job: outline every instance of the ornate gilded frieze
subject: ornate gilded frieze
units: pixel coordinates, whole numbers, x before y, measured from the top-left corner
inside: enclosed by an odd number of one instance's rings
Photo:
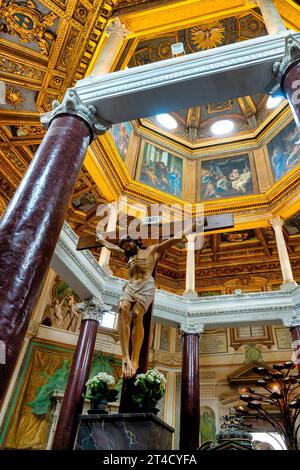
[[[57,16],[51,11],[44,15],[36,8],[36,4],[31,0],[27,0],[27,2],[22,2],[18,3],[11,1],[2,0],[0,8],[0,17],[5,18],[5,23],[0,25],[1,30],[6,33],[18,36],[22,43],[36,42],[37,43],[42,54],[49,55],[50,45],[55,38],[55,34],[50,31],[49,27],[53,26]]]

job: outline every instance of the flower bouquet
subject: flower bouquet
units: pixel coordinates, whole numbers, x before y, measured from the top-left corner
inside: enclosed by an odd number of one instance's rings
[[[88,412],[89,414],[100,413],[107,414],[105,408],[108,402],[113,402],[117,400],[119,391],[112,388],[115,384],[115,380],[113,376],[108,374],[104,372],[100,372],[86,382],[87,391],[86,392],[85,398],[91,400],[91,408]]]
[[[142,412],[152,412],[156,414],[159,410],[155,407],[159,400],[163,397],[165,392],[166,380],[163,374],[161,374],[156,368],[148,370],[146,374],[138,374],[134,383],[133,399],[137,405],[138,410]]]

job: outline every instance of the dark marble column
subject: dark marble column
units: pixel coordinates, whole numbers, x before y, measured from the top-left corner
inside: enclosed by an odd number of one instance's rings
[[[288,100],[292,110],[297,126],[300,127],[300,42],[291,35],[286,38],[286,43],[285,52],[281,62],[277,62],[273,64],[274,78],[274,82],[270,85],[269,93],[275,95],[279,93],[283,94]]]
[[[69,201],[73,191],[89,144],[96,133],[104,133],[106,128],[95,119],[95,108],[83,105],[74,90],[68,90],[62,103],[55,102],[55,109],[41,117],[43,124],[50,126],[30,166],[0,221],[0,340],[4,342],[6,347],[6,364],[0,364],[0,404],[3,398],[11,376],[43,279],[50,263],[65,217]]]
[[[200,411],[200,391],[199,368],[199,337],[204,328],[204,325],[193,325],[187,324],[181,326],[183,337],[182,370],[181,399],[180,428],[180,450],[188,451],[189,450],[193,451],[199,448]]]
[[[105,311],[105,307],[102,302],[94,298],[76,305],[78,309],[83,312],[83,318],[69,377],[56,428],[52,449],[57,450],[72,450],[74,445],[78,424],[79,415],[81,414],[84,401],[83,394],[85,390],[85,384],[88,380],[98,327],[103,315]]]

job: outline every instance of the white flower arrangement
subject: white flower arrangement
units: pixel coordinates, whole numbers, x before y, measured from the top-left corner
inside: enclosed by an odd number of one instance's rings
[[[103,382],[107,384],[108,385],[115,385],[115,380],[113,376],[108,374],[104,372],[101,372],[99,373],[90,379],[86,382],[86,386],[91,386],[96,385],[100,382]]]
[[[151,383],[154,383],[161,384],[162,388],[165,389],[166,381],[166,380],[163,374],[159,372],[156,368],[154,368],[149,370],[144,374],[139,374],[136,376],[135,385],[137,385],[145,380]]]
[[[135,387],[135,391],[133,394],[133,400],[140,406],[148,405],[153,408],[159,400],[163,397],[165,391],[166,385],[166,380],[163,374],[162,374],[155,368],[150,370],[143,374],[138,374],[134,383]]]
[[[104,372],[100,372],[86,382],[87,392],[85,398],[92,400],[97,400],[101,401],[112,402],[116,400],[119,394],[118,390],[112,389],[115,384],[115,380],[113,376]]]

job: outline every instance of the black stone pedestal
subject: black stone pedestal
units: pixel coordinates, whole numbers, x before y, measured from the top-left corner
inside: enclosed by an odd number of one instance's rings
[[[75,447],[76,450],[172,450],[172,436],[174,429],[152,413],[129,413],[131,414],[89,415],[81,415],[79,427]]]

